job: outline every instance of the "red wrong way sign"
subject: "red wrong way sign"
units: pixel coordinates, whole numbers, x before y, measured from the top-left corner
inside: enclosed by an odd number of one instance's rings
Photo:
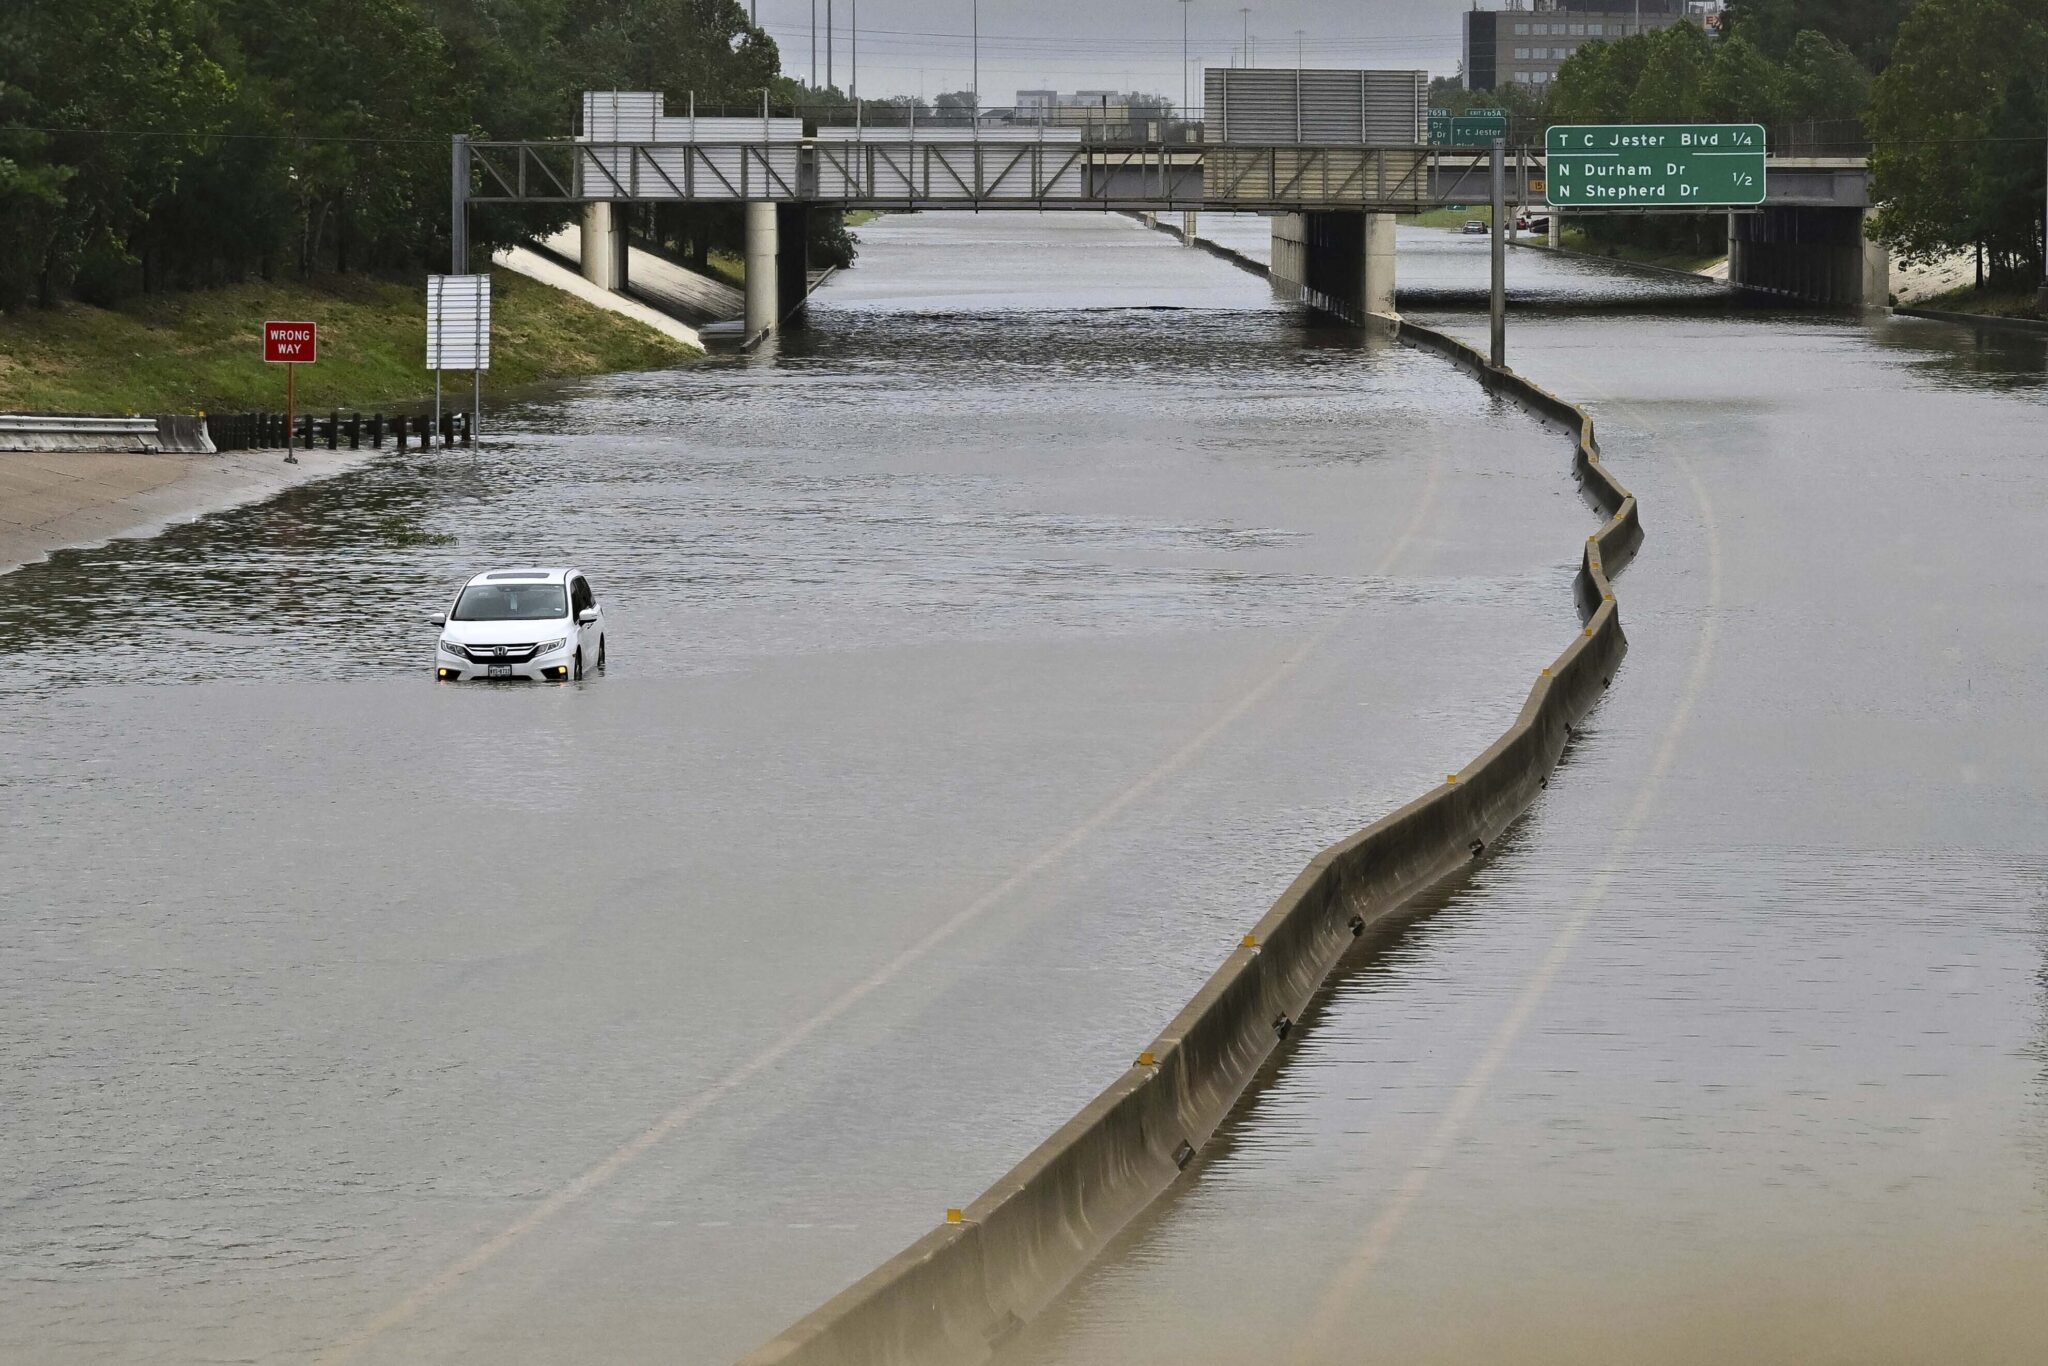
[[[317,325],[313,322],[269,321],[264,324],[264,362],[295,364],[316,362],[318,347]]]

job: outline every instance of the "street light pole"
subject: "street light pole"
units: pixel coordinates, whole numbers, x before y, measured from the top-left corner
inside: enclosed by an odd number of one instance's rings
[[[1183,13],[1183,97],[1181,112],[1183,124],[1187,121],[1190,115],[1190,98],[1191,80],[1189,46],[1189,14],[1192,0],[1180,0]]]
[[[971,91],[973,96],[973,118],[978,129],[980,112],[979,95],[979,69],[978,0],[973,0],[972,9],[972,46],[973,50]]]
[[[1242,38],[1241,43],[1242,63],[1245,67],[1250,68],[1249,7],[1241,7],[1242,25]]]

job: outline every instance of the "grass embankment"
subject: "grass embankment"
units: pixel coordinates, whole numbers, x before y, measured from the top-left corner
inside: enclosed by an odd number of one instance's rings
[[[260,331],[265,320],[313,320],[320,325],[319,361],[298,369],[295,398],[301,411],[394,408],[431,396],[433,376],[424,369],[425,286],[361,276],[332,276],[138,298],[110,310],[71,303],[50,311],[29,307],[0,317],[0,410],[101,413],[277,410],[284,404],[283,368],[261,362]],[[697,355],[692,349],[633,322],[509,272],[493,271],[493,365],[485,380],[487,390],[595,373],[671,366]]]
[[[746,269],[744,256],[734,253],[713,250],[707,254],[705,269],[710,275],[735,288],[744,288]]]
[[[1726,260],[1726,252],[1705,255],[1623,244],[1590,242],[1583,228],[1565,226],[1562,235],[1562,245],[1565,249],[1589,255],[1683,271],[1698,272]],[[1491,205],[1472,205],[1467,207],[1438,209],[1419,215],[1401,217],[1400,222],[1408,225],[1455,230],[1475,219],[1491,225]],[[1544,246],[1548,240],[1543,234],[1525,235],[1521,240]],[[1539,206],[1532,209],[1532,217],[1545,218],[1548,212]]]
[[[1729,259],[1725,251],[1707,254],[1641,246],[1590,241],[1584,229],[1566,226],[1562,230],[1561,239],[1563,248],[1589,255],[1688,272],[1699,272]]]
[[[1916,301],[1913,306],[1936,310],[2003,318],[2048,321],[2040,305],[2038,291],[2034,289],[1980,289],[1970,286]]]
[[[1476,219],[1491,225],[1492,217],[1490,205],[1471,205],[1436,209],[1417,215],[1403,215],[1397,220],[1404,225],[1455,230],[1461,229],[1466,222]]]

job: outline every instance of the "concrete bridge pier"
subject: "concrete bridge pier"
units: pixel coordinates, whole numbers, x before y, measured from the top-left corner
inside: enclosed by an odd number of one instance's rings
[[[748,201],[745,206],[745,240],[744,331],[749,340],[775,329],[781,315],[781,292],[779,284],[780,232],[780,205],[765,201]]]
[[[1869,209],[1780,207],[1731,217],[1729,277],[1733,284],[1780,293],[1806,302],[1835,307],[1882,308],[1889,300],[1889,254],[1884,247],[1868,238]]]
[[[582,208],[580,240],[580,265],[582,277],[601,288],[613,291],[624,290],[628,282],[628,259],[627,215],[622,205],[600,201],[583,204]]]
[[[1272,275],[1283,294],[1316,309],[1355,323],[1373,315],[1390,315],[1395,311],[1397,274],[1396,219],[1392,214],[1345,211],[1311,211],[1276,215],[1272,221]]]

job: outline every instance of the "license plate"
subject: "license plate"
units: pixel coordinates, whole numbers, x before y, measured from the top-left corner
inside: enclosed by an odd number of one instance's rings
[[[487,677],[492,678],[511,678],[513,669],[508,665],[489,665]]]

